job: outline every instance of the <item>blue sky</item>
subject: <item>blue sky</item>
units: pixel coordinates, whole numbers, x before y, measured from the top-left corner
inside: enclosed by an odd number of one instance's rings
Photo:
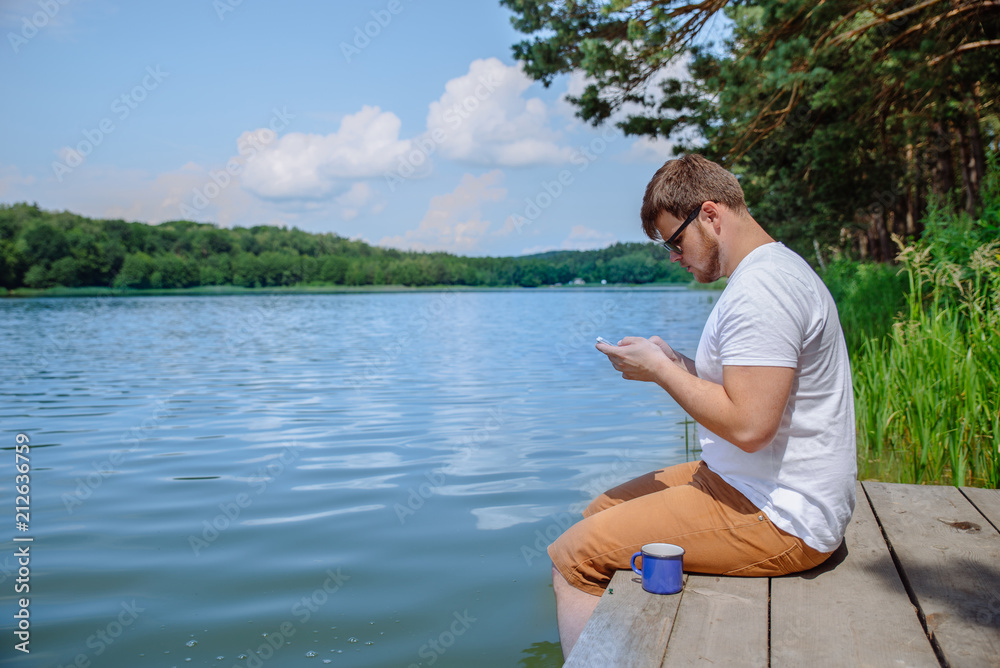
[[[555,249],[589,249],[620,241],[643,241],[637,214],[645,184],[670,153],[668,145],[625,137],[613,126],[594,128],[575,118],[563,95],[583,89],[580,77],[562,77],[547,89],[525,77],[511,55],[511,45],[524,37],[510,26],[508,11],[495,2],[388,0],[353,2],[266,2],[262,0],[181,0],[169,3],[119,2],[111,0],[0,0],[0,62],[5,90],[0,138],[0,202],[34,201],[46,209],[153,223],[184,218],[225,226],[286,225],[404,249],[441,250],[468,255],[517,255]]]

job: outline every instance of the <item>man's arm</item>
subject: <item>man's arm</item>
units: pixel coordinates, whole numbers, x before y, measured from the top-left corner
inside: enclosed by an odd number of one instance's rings
[[[723,366],[723,385],[702,379],[690,372],[683,360],[670,358],[656,342],[638,337],[626,337],[618,347],[602,346],[601,351],[608,355],[616,369],[622,372],[623,378],[658,383],[699,424],[747,452],[756,452],[771,442],[779,427],[791,391],[795,369],[783,367]]]

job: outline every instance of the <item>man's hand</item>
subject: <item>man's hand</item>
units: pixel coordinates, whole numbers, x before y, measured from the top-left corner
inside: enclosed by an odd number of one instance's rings
[[[692,361],[675,351],[660,336],[654,336],[649,339],[638,337],[627,337],[621,340],[616,347],[600,343],[596,344],[596,348],[608,356],[614,368],[621,372],[624,379],[652,382],[659,382],[665,364],[672,364],[690,373],[694,374],[694,365]]]
[[[659,343],[640,337],[626,337],[620,341],[618,346],[614,346],[598,343],[597,348],[608,356],[614,368],[622,373],[623,379],[653,382],[658,382],[665,365],[672,364],[685,368],[683,363],[670,347],[658,337],[654,337]]]

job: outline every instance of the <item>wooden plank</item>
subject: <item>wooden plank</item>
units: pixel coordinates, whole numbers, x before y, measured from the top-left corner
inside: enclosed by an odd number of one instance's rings
[[[775,668],[809,666],[920,666],[937,667],[939,663],[901,581],[870,506],[859,482],[856,508],[842,547],[818,568],[800,574],[771,579],[771,666]]]
[[[768,666],[768,583],[766,578],[743,578],[700,575],[689,575],[682,593],[680,604],[670,635],[663,666],[693,666],[697,665],[763,667]]]
[[[610,666],[627,668],[660,667],[681,595],[656,595],[643,591],[638,577],[630,570],[616,572],[563,668],[606,668]]]
[[[864,486],[868,493],[874,510],[902,570],[904,579],[915,596],[928,631],[947,663],[953,666],[997,666],[1000,662],[1000,533],[985,521],[973,505],[954,487],[921,486],[866,482]]]
[[[990,489],[963,487],[961,491],[976,507],[985,518],[992,524],[994,528],[1000,530],[1000,490],[996,489]]]

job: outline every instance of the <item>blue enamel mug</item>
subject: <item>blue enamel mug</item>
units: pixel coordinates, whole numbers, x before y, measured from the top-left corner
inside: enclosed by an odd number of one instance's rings
[[[633,571],[642,576],[642,588],[648,592],[656,594],[674,594],[680,592],[683,586],[683,561],[684,549],[676,545],[664,543],[651,543],[643,546],[640,552],[636,552],[631,558],[631,566]],[[642,569],[636,568],[636,560],[642,556]]]

